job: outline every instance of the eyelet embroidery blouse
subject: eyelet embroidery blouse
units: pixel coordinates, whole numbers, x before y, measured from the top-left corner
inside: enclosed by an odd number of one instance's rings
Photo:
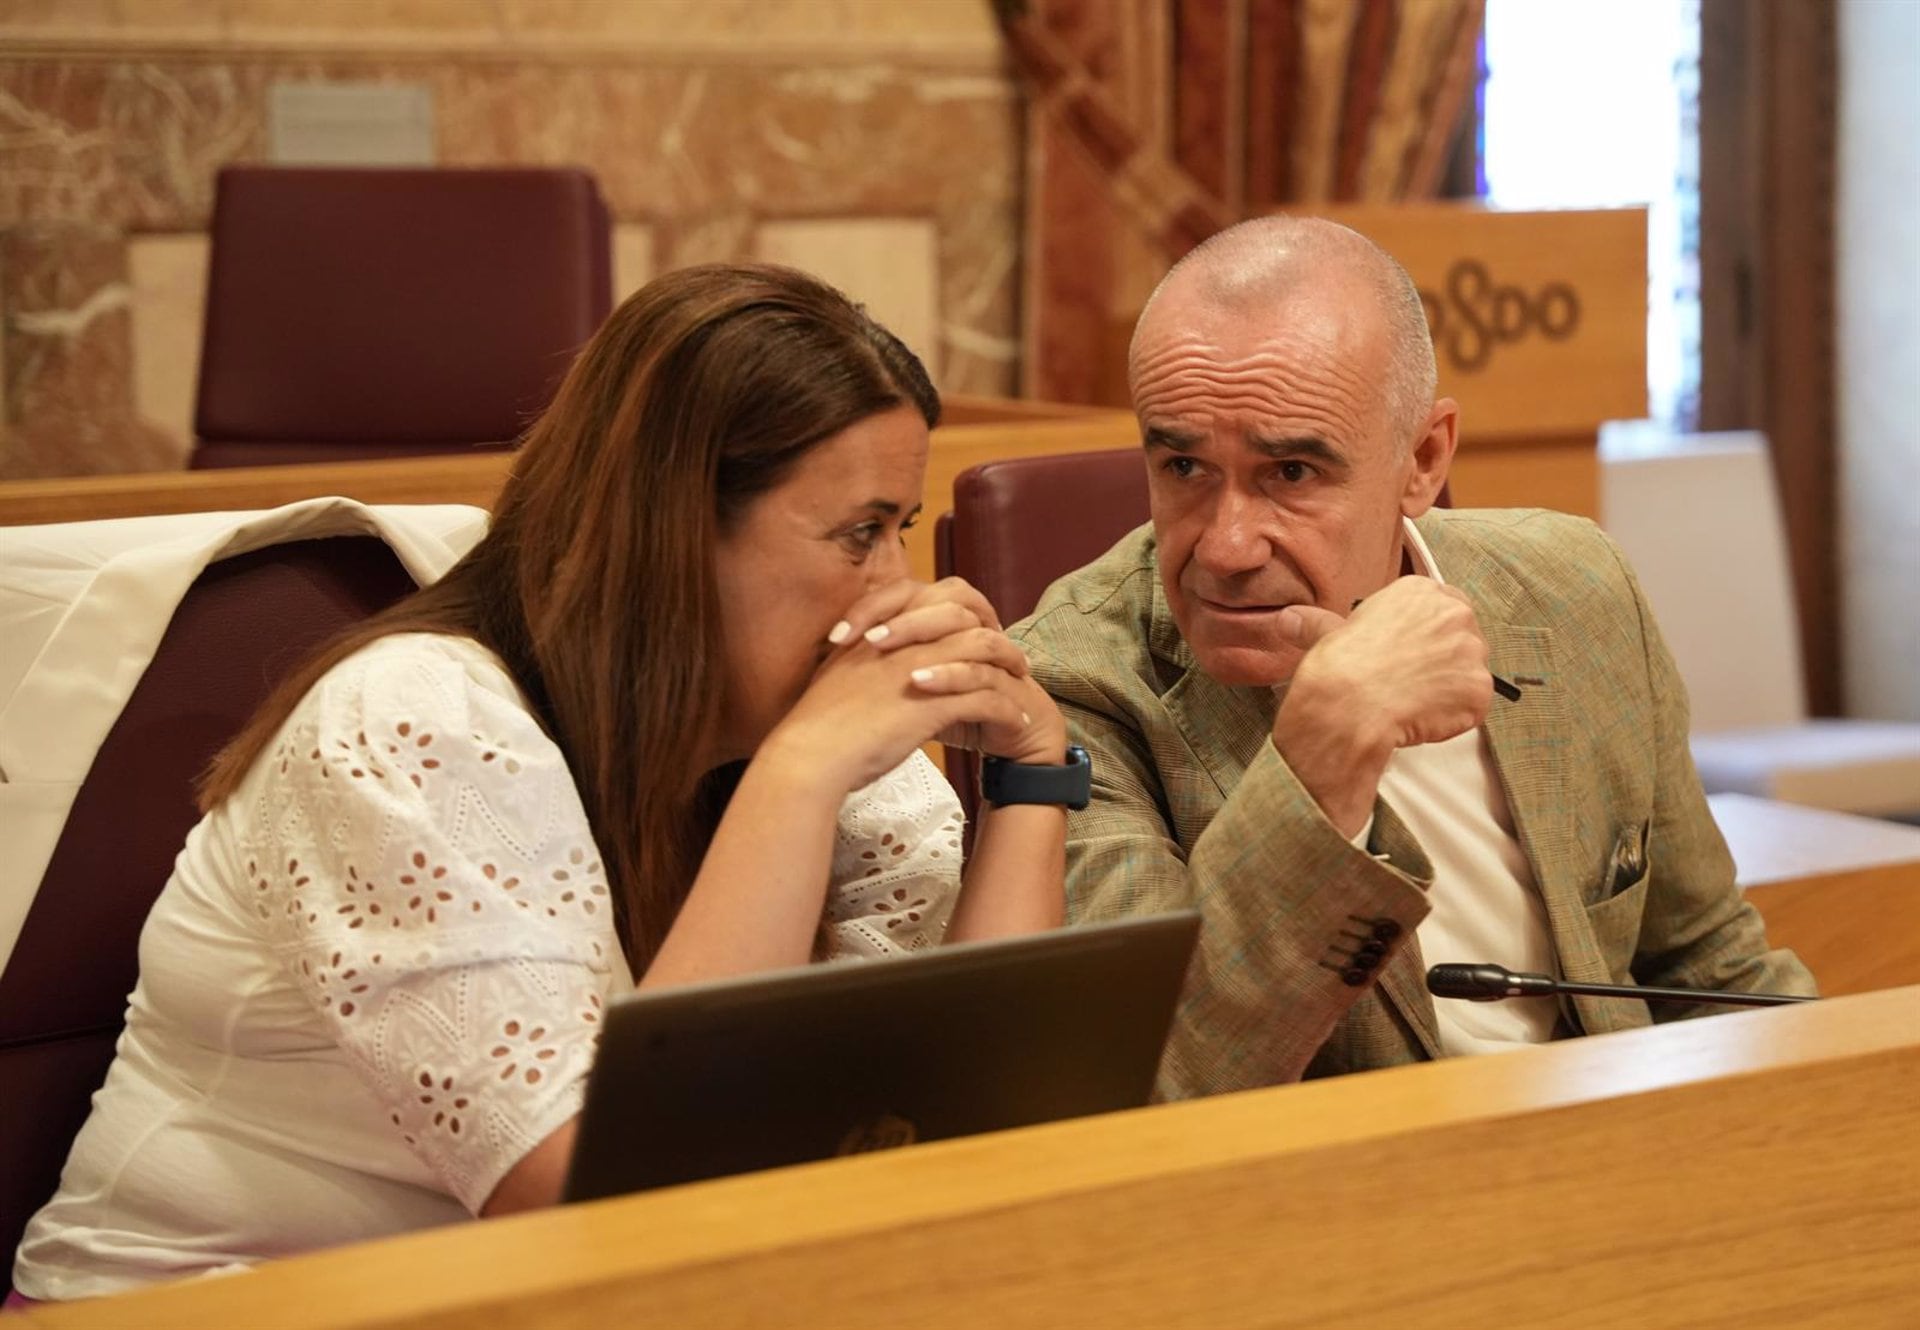
[[[610,888],[569,768],[497,658],[469,639],[409,633],[381,639],[329,671],[299,705],[232,798],[197,825],[142,935],[141,976],[114,1067],[69,1160],[60,1191],[27,1230],[14,1281],[28,1297],[74,1297],[475,1214],[513,1164],[578,1111],[605,1003],[633,986],[613,928]],[[959,892],[961,813],[952,789],[920,753],[846,801],[839,820],[828,900],[813,951],[819,960],[890,955],[938,943]],[[186,1192],[169,1183],[186,1174],[200,1181]]]

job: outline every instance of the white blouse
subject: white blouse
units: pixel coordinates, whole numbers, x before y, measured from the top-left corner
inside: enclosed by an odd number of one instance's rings
[[[57,1196],[31,1221],[15,1263],[14,1286],[31,1298],[72,1299],[459,1219],[476,1212],[512,1165],[578,1111],[605,1003],[633,986],[616,937],[606,876],[569,769],[498,659],[472,640],[410,633],[381,639],[329,671],[300,704],[233,797],[196,825],[141,935],[140,974],[114,1064],[69,1157]],[[889,955],[938,943],[959,892],[961,811],[950,787],[919,752],[843,807],[816,957]]]

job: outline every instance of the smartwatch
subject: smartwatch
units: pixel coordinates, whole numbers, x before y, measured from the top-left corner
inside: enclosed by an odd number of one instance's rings
[[[1050,804],[1080,810],[1089,806],[1091,791],[1091,764],[1089,755],[1083,747],[1071,745],[1066,748],[1064,765],[1023,764],[992,755],[983,758],[981,766],[981,792],[985,802],[998,806],[1021,804]]]

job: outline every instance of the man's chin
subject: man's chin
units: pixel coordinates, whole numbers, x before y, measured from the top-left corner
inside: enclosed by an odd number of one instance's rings
[[[1230,687],[1276,686],[1290,680],[1299,662],[1300,652],[1292,647],[1266,647],[1242,644],[1213,644],[1189,643],[1201,670],[1217,682]]]

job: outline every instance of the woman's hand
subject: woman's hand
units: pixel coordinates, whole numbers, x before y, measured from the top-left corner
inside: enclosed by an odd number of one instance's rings
[[[905,581],[874,592],[855,605],[834,635],[836,646],[803,695],[763,743],[756,760],[803,769],[847,793],[873,782],[930,739],[1027,761],[1060,761],[1064,752],[1064,726],[1051,699],[1032,681],[1025,655],[1005,636],[985,599],[963,581],[949,579],[933,586]]]
[[[799,701],[761,747],[754,764],[799,773],[819,769],[834,753],[860,755],[834,784],[849,791],[878,778],[929,738],[1034,765],[1064,762],[1067,736],[1058,708],[1033,679],[1025,655],[1006,637],[988,601],[966,582],[952,578],[930,585],[904,581],[878,588],[853,605],[828,638],[835,648]],[[1056,805],[979,808],[976,839],[947,937],[953,941],[1018,934],[1060,926],[1064,917],[1065,809]]]
[[[1001,624],[986,597],[962,579],[950,577],[931,585],[905,581],[875,590],[854,605],[831,638],[843,643],[862,639],[885,654],[939,639],[944,635],[978,629],[1001,635]],[[988,723],[962,725],[933,736],[946,746],[972,750],[1025,762],[1057,763],[1064,759],[1065,727],[1054,701],[1034,682],[1023,652],[1008,671],[1013,677],[1009,687],[1021,705],[1022,723],[1014,729]],[[988,683],[977,667],[957,662],[927,667],[913,677],[915,686],[927,693],[965,693]]]

